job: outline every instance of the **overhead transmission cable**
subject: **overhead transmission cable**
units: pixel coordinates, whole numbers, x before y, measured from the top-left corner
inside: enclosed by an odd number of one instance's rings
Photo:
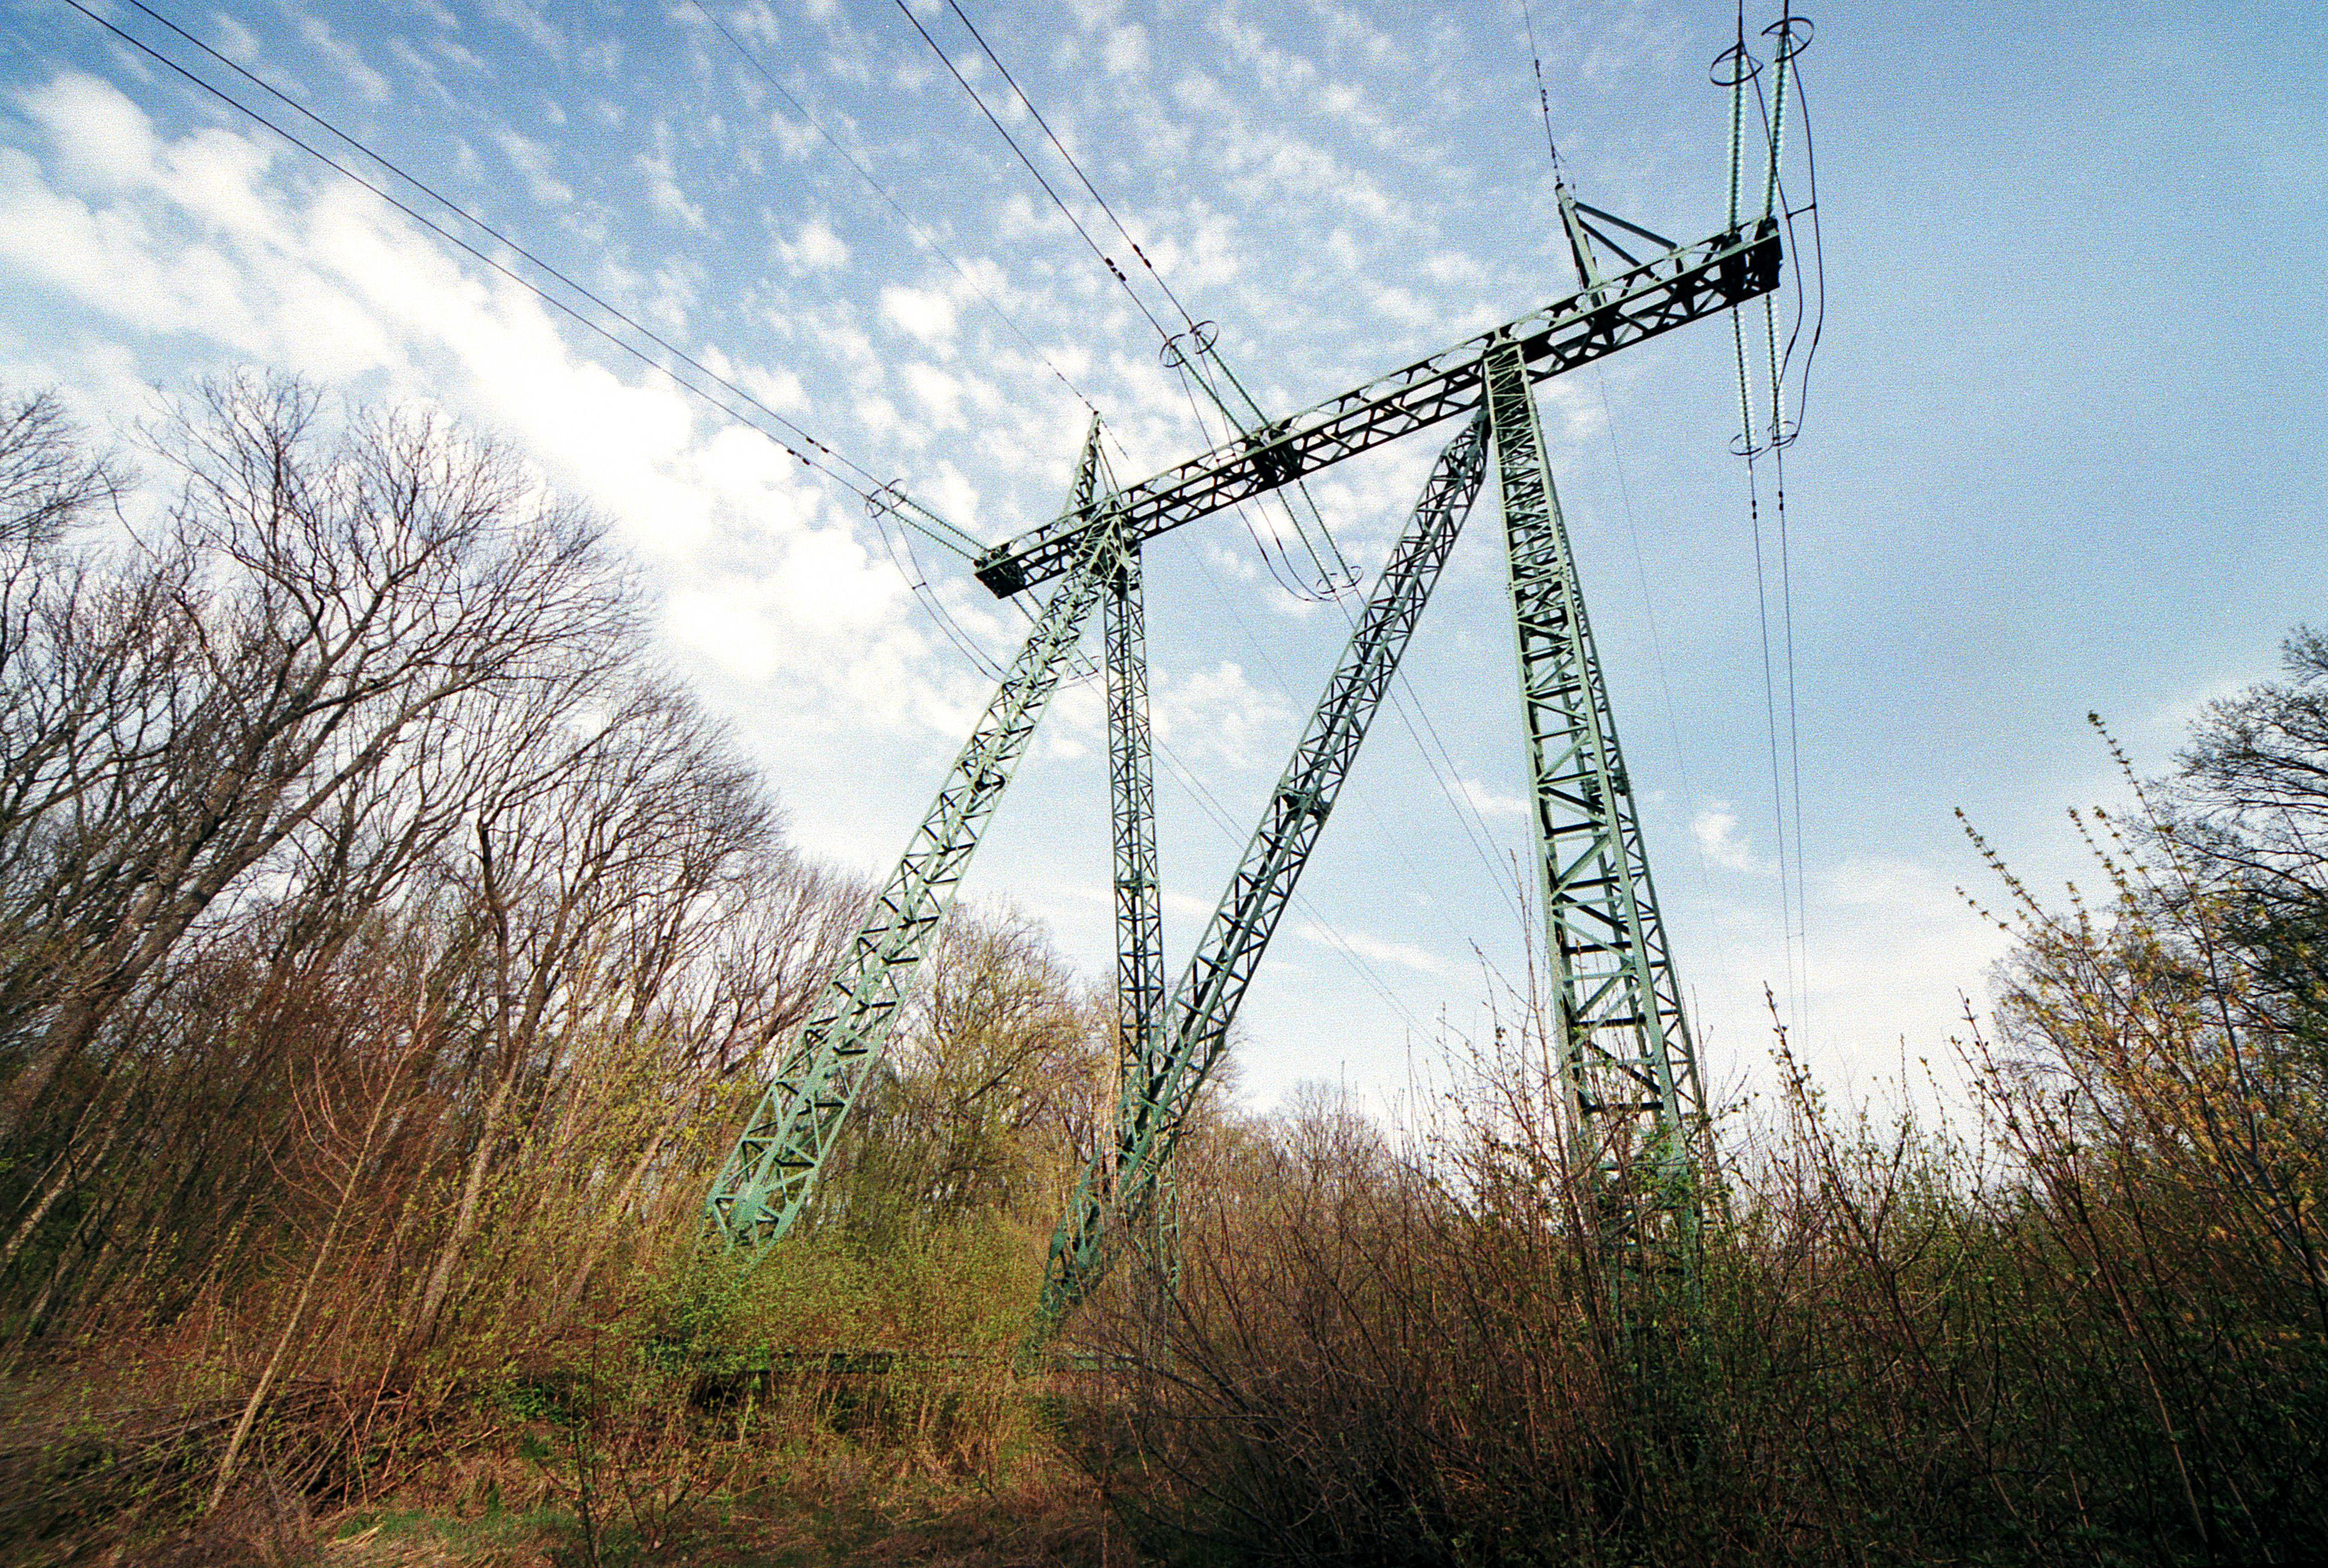
[[[1690,793],[1688,766],[1642,548],[1639,528],[1630,495],[1603,369],[1596,364],[1594,375],[1638,585],[1678,779],[1685,801]],[[1540,112],[1553,174],[1557,183],[1562,172],[1530,0],[1521,0]],[[1731,227],[1734,228],[1740,174],[1738,151],[1734,144],[1730,177]],[[1690,839],[1703,882],[1709,877],[1704,849],[1693,832]],[[1742,53],[1742,9],[1741,22]]]
[[[1040,130],[1050,146],[1092,198],[1185,324],[1178,334],[1165,326],[1122,268],[1094,236],[1087,226],[903,0],[896,0],[898,8],[1028,172],[1159,336],[1167,364],[1191,372],[1232,427],[1248,434],[1267,418],[1255,399],[1218,353],[1213,339],[1171,288],[1167,280],[998,53],[956,0],[948,5]],[[1282,489],[1274,496],[1320,573],[1317,588],[1288,588],[1297,598],[1316,601],[1353,590],[1357,578],[1300,480],[1292,485],[1310,512],[1310,524],[1306,524]],[[1201,367],[1208,359],[1241,398],[1256,426],[1250,427]],[[1310,534],[1312,525],[1326,541],[1323,555]],[[1194,355],[1178,346],[1184,340],[1195,345]],[[1322,556],[1331,556],[1334,565],[1327,566]]]
[[[758,429],[808,467],[822,472],[861,497],[881,483],[846,455],[670,342],[518,242],[300,102],[260,79],[140,0],[127,3],[502,244],[778,425],[831,462],[820,461],[696,386],[569,305],[270,117],[149,45],[77,0],[65,3],[173,72],[276,134],[538,297],[615,346],[737,420]],[[831,463],[855,471],[858,480],[836,472]],[[983,547],[965,534],[962,538],[972,551]]]
[[[1327,942],[1411,1028],[1420,1034],[1429,1032],[1394,990],[1306,896],[1296,890],[1291,900],[1325,936]],[[1238,831],[1224,805],[1195,773],[1161,740],[1151,742],[1175,780],[1226,840],[1234,846],[1241,843]]]
[[[1291,687],[1281,670],[1201,557],[1195,562],[1208,587],[1282,692]],[[1491,854],[1457,802],[1462,792],[1449,790],[1442,778],[1441,787],[1455,809],[1456,819],[1467,840],[1488,869],[1489,876],[1516,917],[1525,925],[1525,915],[1513,899],[1512,889],[1506,887]],[[1371,802],[1366,802],[1366,809],[1374,819],[1384,840],[1392,845],[1419,885],[1428,886],[1430,880],[1409,854],[1404,842],[1407,836],[1391,831],[1389,825],[1381,821]],[[1429,752],[1404,710],[1394,701],[1394,708],[1400,715],[1425,763],[1438,775]],[[1479,821],[1479,833],[1487,833],[1488,841],[1493,841],[1482,817]]]
[[[1187,325],[1190,338],[1244,396],[1257,420],[1263,418],[1263,413],[1202,333],[1202,328],[1163,277],[1162,274],[1051,127],[1049,121],[955,0],[948,0],[950,7],[1038,127],[1056,153],[1065,162],[1128,245]],[[1014,136],[902,0],[897,0],[898,6],[916,33],[976,105],[983,117],[1011,149],[1096,257],[1129,296],[1164,342],[1169,359],[1176,336],[1166,329],[1112,257],[1108,255]],[[1281,490],[1280,500],[1328,589],[1318,595],[1302,595],[1289,587],[1294,596],[1332,600],[1340,606],[1346,621],[1355,627],[1356,613],[1338,590],[1355,586],[1357,577],[1320,518],[1317,521],[1336,565],[1329,569],[1319,558],[1314,542]],[[1391,692],[1394,709],[1397,711],[1439,787],[1469,836],[1470,825],[1463,817],[1467,805],[1476,816],[1476,803],[1442,775],[1419,735],[1398,690],[1403,685],[1410,699],[1413,695],[1411,684],[1402,671]],[[1196,375],[1233,427],[1240,424],[1221,395],[1198,371]],[[1268,552],[1261,544],[1260,535],[1239,506],[1238,512],[1261,551],[1264,565],[1271,565]],[[1191,397],[1191,408],[1206,440],[1213,439],[1206,421]],[[1179,367],[1193,370],[1187,353],[1179,355]],[[1270,572],[1282,588],[1287,586],[1273,565]],[[1316,505],[1296,481],[1314,514]],[[1482,818],[1478,826],[1484,833],[1486,825]]]
[[[1826,308],[1822,237],[1818,234],[1814,164],[1806,152],[1806,175],[1814,182],[1809,199],[1800,210],[1787,202],[1781,169],[1788,85],[1801,105],[1798,56],[1811,37],[1812,24],[1785,4],[1779,21],[1764,32],[1776,39],[1774,88],[1766,99],[1760,79],[1760,64],[1747,49],[1741,0],[1735,43],[1715,61],[1713,80],[1732,91],[1732,149],[1729,204],[1731,227],[1739,223],[1745,142],[1743,111],[1745,87],[1751,81],[1762,127],[1765,158],[1763,219],[1783,221],[1794,253],[1794,218],[1807,211],[1814,225],[1813,256],[1817,300],[1793,422],[1787,420],[1787,373],[1800,341],[1807,305],[1799,263],[1797,269],[1797,315],[1783,352],[1778,343],[1776,299],[1764,298],[1768,425],[1760,425],[1740,309],[1732,310],[1741,418],[1741,437],[1733,450],[1746,461],[1766,692],[1766,736],[1770,759],[1781,888],[1782,931],[1798,1029],[1805,1026],[1808,1004],[1807,891],[1800,758],[1800,711],[1792,612],[1791,549],[1784,502],[1783,450],[1797,437]],[[1756,459],[1768,452],[1775,465],[1777,549],[1788,762],[1781,767],[1778,718],[1779,676],[1772,657],[1768,575],[1760,515]],[[1791,868],[1788,850],[1788,793],[1793,816]],[[1807,149],[1810,146],[1807,111],[1798,107]]]
[[[914,529],[968,558],[983,547],[979,541],[914,503],[847,455],[675,344],[527,247],[299,100],[267,81],[142,0],[127,0],[134,8],[530,264],[776,424],[830,461],[821,461],[743,411],[690,380],[497,258],[439,224],[361,173],[75,0],[66,3],[151,59],[358,185],[714,409],[770,440],[810,469],[821,473],[864,501],[886,542],[885,512],[896,512]],[[991,673],[997,668],[943,608],[917,566],[908,571],[890,550],[892,561],[943,634],[975,668]],[[855,472],[855,479],[836,470],[834,463]]]
[[[1099,257],[1159,335],[1168,338],[1171,335],[1130,283],[1115,262],[1103,250],[1039,168],[947,54],[903,0],[895,0],[898,9],[1031,174],[1090,248]]]
[[[1094,404],[960,259],[913,217],[901,202],[825,124],[771,70],[756,52],[699,0],[690,0],[695,8],[744,61],[848,164],[859,178],[891,209],[910,237],[921,247],[942,258],[977,294],[993,314],[1040,358],[1048,370],[1085,408],[1097,411]]]
[[[1530,51],[1535,80],[1552,171],[1557,183],[1561,176],[1561,162],[1554,133],[1548,97],[1529,0],[1522,0],[1524,22]]]

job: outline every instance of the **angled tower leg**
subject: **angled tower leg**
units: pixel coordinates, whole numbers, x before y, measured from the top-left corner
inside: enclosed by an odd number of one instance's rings
[[[875,901],[870,918],[757,1104],[706,1202],[709,1222],[732,1242],[750,1247],[779,1238],[794,1224],[868,1072],[884,1045],[899,1003],[949,907],[981,835],[1059,679],[1059,671],[1118,559],[1118,546],[1108,530],[1094,530],[1079,560],[1037,622],[898,865]]]
[[[1566,1101],[1572,1169],[1597,1183],[1620,1259],[1694,1237],[1698,1216],[1695,1182],[1705,1131],[1698,1069],[1607,692],[1544,452],[1539,416],[1517,349],[1492,350],[1487,361],[1487,403],[1497,450],[1533,787],[1535,830],[1556,1001],[1561,1085]]]
[[[1097,1283],[1107,1267],[1113,1216],[1131,1225],[1153,1214],[1159,1185],[1195,1096],[1221,1054],[1246,990],[1341,786],[1485,473],[1486,423],[1476,418],[1442,455],[1266,808],[1265,813],[1170,1003],[1166,1050],[1137,1084],[1127,1084],[1124,1120],[1115,1150],[1100,1151],[1087,1169],[1054,1236],[1042,1310],[1034,1333],[1039,1338]]]

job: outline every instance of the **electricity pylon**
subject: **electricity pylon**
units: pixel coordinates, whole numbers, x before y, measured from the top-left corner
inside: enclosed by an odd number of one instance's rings
[[[1125,1083],[1114,1148],[1095,1151],[1054,1235],[1042,1317],[1053,1319],[1086,1293],[1106,1266],[1112,1220],[1136,1222],[1150,1216],[1194,1099],[1219,1058],[1241,1003],[1385,691],[1485,472],[1485,421],[1477,416],[1441,458],[1362,615],[1173,997],[1165,1048]]]
[[[1104,602],[1123,1086],[1110,1136],[1093,1152],[1053,1240],[1042,1320],[1052,1323],[1095,1285],[1123,1228],[1157,1218],[1173,1151],[1483,477],[1492,445],[1498,472],[1529,738],[1537,848],[1562,1035],[1561,1069],[1574,1158],[1586,1178],[1651,1195],[1610,1222],[1627,1254],[1694,1231],[1698,1075],[1610,712],[1543,446],[1532,385],[1772,290],[1780,275],[1779,224],[1771,215],[1681,246],[1572,199],[1561,188],[1561,214],[1579,270],[1580,291],[1290,418],[1249,427],[1223,446],[1127,488],[1106,487],[1094,425],[1067,509],[1057,518],[976,557],[976,576],[1000,597],[1064,577],[824,1000],[786,1057],[710,1197],[709,1215],[723,1234],[747,1246],[781,1235],[793,1223],[1093,603]],[[1465,427],[1441,455],[1169,1007],[1162,996],[1139,551],[1145,540],[1413,432],[1460,416]],[[1630,265],[1604,273],[1595,241]],[[1638,260],[1610,230],[1657,253]]]

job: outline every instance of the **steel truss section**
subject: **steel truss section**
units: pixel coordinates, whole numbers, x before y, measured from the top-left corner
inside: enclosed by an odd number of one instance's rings
[[[1113,881],[1118,954],[1116,998],[1122,1080],[1117,1133],[1135,1122],[1141,1094],[1162,1061],[1166,1002],[1149,715],[1149,685],[1140,551],[1134,547],[1124,550],[1103,604],[1113,830]]]
[[[1116,1146],[1094,1154],[1055,1233],[1037,1338],[1089,1292],[1106,1270],[1115,1220],[1129,1226],[1154,1216],[1161,1181],[1196,1095],[1222,1053],[1242,1001],[1485,474],[1488,423],[1483,413],[1443,452],[1304,731],[1171,1001],[1167,1051],[1149,1064],[1144,1078],[1126,1084]]]
[[[1706,1137],[1699,1071],[1601,670],[1544,446],[1540,419],[1523,355],[1508,346],[1489,352],[1485,373],[1502,502],[1547,942],[1554,962],[1561,1086],[1567,1102],[1572,1168],[1592,1181],[1608,1237],[1627,1256],[1694,1236],[1698,1220],[1696,1181]]]
[[[750,1248],[780,1238],[793,1227],[894,1022],[896,1010],[953,899],[985,824],[1012,775],[1092,609],[1120,567],[1117,537],[1104,528],[1088,533],[1075,568],[1039,616],[850,948],[845,962],[764,1092],[706,1202],[709,1222],[732,1242]],[[1078,502],[1090,506],[1095,431],[1078,484]]]
[[[1484,360],[1497,349],[1516,349],[1530,377],[1542,380],[1777,287],[1781,261],[1779,223],[1767,217],[1666,253],[1495,329],[1175,466],[1117,493],[1125,540],[1135,543],[1287,484],[1310,472],[1478,406]],[[975,574],[998,596],[1008,596],[1065,571],[1076,557],[1090,521],[1072,507],[1064,515],[979,557]]]

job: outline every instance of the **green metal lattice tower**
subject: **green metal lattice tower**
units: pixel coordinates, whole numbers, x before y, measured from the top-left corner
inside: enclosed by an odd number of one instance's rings
[[[1559,211],[1581,283],[1577,293],[1287,418],[1254,424],[1224,445],[1126,488],[1111,484],[1094,421],[1066,509],[1055,520],[976,556],[975,575],[1000,597],[1060,579],[819,1008],[780,1063],[707,1203],[716,1230],[746,1248],[781,1237],[793,1224],[1093,606],[1103,606],[1112,802],[1121,1089],[1116,1114],[1078,1182],[1053,1240],[1041,1320],[1052,1324],[1094,1289],[1128,1234],[1169,1253],[1170,1158],[1462,524],[1492,461],[1501,503],[1533,793],[1535,832],[1572,1169],[1594,1186],[1610,1245],[1628,1264],[1669,1257],[1694,1236],[1705,1131],[1698,1069],[1581,586],[1547,462],[1535,384],[1773,290],[1780,274],[1779,225],[1771,214],[1683,246],[1575,200],[1561,186]],[[1462,427],[1440,457],[1178,986],[1165,997],[1149,729],[1141,547],[1146,540],[1420,429],[1460,417]]]
[[[1516,352],[1490,354],[1486,371],[1488,415],[1494,432],[1523,715],[1532,784],[1530,805],[1553,991],[1550,1026],[1565,1111],[1570,1172],[1585,1179],[1602,1213],[1604,1237],[1619,1267],[1689,1266],[1700,1222],[1698,1180],[1710,1158],[1698,1066],[1579,575],[1546,459],[1539,411]]]

